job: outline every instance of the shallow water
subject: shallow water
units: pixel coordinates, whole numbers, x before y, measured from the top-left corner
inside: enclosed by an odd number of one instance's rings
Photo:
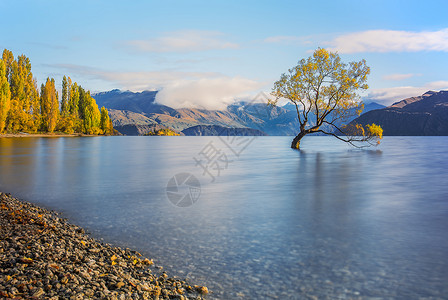
[[[313,295],[325,299],[367,297],[410,299],[422,297],[445,298],[448,293],[448,137],[386,137],[378,148],[357,150],[329,137],[306,137],[302,143],[302,152],[289,149],[290,137],[242,137],[235,140],[215,137],[78,137],[74,138],[0,138],[0,191],[12,193],[21,198],[62,212],[73,222],[85,227],[95,236],[117,245],[139,249],[173,274],[207,286],[214,292],[210,298],[229,299],[298,299]],[[188,173],[197,178],[200,184],[200,193],[193,182],[193,190],[183,185],[176,195],[188,194],[195,203],[186,207],[174,205],[167,196],[167,185],[172,177],[180,173]],[[211,161],[205,171],[196,161],[207,167],[207,158]],[[176,176],[177,183],[184,177]]]

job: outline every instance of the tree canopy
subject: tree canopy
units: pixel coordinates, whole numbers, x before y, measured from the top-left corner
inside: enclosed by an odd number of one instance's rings
[[[300,127],[298,135],[292,141],[291,148],[299,149],[301,139],[308,134],[319,133],[333,136],[357,147],[362,147],[368,145],[378,145],[382,136],[382,130],[380,126],[373,124],[369,125],[364,128],[360,125],[346,125],[348,121],[361,114],[363,107],[358,91],[368,89],[367,80],[370,70],[364,59],[358,62],[343,63],[337,53],[327,51],[326,49],[318,48],[309,58],[300,60],[296,66],[281,75],[280,80],[276,81],[272,93],[274,97],[269,103],[275,106],[280,99],[286,99],[295,105]]]
[[[15,60],[12,52],[5,49],[0,60],[0,133],[7,133],[25,132],[29,133],[58,131],[66,133],[105,134],[114,134],[114,130],[106,108],[99,109],[94,98],[76,82],[72,84],[71,77],[63,76],[61,103],[59,99],[54,78],[47,78],[46,83],[41,85],[40,92],[37,87],[37,83],[31,71],[31,61],[24,55],[20,55]]]

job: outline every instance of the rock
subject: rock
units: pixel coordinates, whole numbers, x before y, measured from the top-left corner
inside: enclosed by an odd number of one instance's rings
[[[143,266],[144,265],[153,265],[154,263],[152,259],[150,260],[146,258],[142,261]]]
[[[21,258],[20,261],[24,264],[29,264],[33,263],[33,260],[30,258],[23,257],[25,258]]]
[[[139,286],[141,290],[150,292],[151,290],[152,292],[152,289],[148,284],[144,283],[142,284],[139,285]]]
[[[36,297],[36,298],[40,297],[45,294],[44,290],[42,288],[38,288],[32,293],[32,297]]]
[[[202,286],[199,291],[201,294],[208,294],[209,292],[207,287],[203,286]]]
[[[16,287],[12,287],[10,290],[10,294],[14,296],[15,295],[19,293],[18,289]]]
[[[0,192],[0,274],[6,274],[0,276],[0,299],[8,298],[35,299],[43,298],[55,300],[62,299],[157,299],[162,297],[166,299],[184,299],[201,297],[209,291],[205,287],[185,289],[189,284],[171,277],[164,272],[154,276],[149,268],[153,265],[153,261],[130,249],[120,249],[93,239],[78,227],[70,224],[65,220],[58,217],[56,213],[48,211],[28,203],[23,202]],[[36,220],[40,220],[42,225],[37,224]],[[157,269],[162,270],[162,266]]]

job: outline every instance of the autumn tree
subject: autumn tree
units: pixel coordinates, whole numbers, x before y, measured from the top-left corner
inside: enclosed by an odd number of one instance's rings
[[[12,56],[5,50],[6,56],[8,60],[7,67],[10,62],[9,71],[9,82],[11,94],[11,105],[7,119],[7,125],[8,131],[14,132],[18,131],[35,132],[38,126],[39,98],[36,82],[31,71],[31,64],[29,58],[21,54],[16,60],[11,60]]]
[[[10,50],[4,49],[3,53],[2,54],[2,59],[5,65],[5,75],[9,83],[10,79],[10,76],[11,72],[12,64],[14,60],[14,56],[12,52]]]
[[[70,93],[70,97],[68,103],[68,110],[69,114],[74,115],[76,115],[77,118],[79,114],[79,106],[78,108],[79,103],[79,99],[80,97],[78,84],[76,82],[72,85],[70,84],[71,86]],[[70,82],[71,82],[70,78],[69,77]]]
[[[343,63],[337,53],[318,48],[309,58],[300,60],[296,66],[281,75],[280,80],[276,81],[272,93],[274,99],[270,100],[270,104],[276,105],[279,99],[286,99],[295,105],[300,128],[298,135],[292,141],[291,148],[299,149],[301,139],[308,134],[319,133],[333,136],[338,139],[358,147],[369,145],[377,145],[382,137],[382,130],[380,126],[373,124],[364,128],[360,125],[345,125],[349,120],[361,114],[363,108],[358,91],[367,89],[367,77],[371,71],[364,60],[357,62]]]
[[[108,113],[108,110],[103,106],[101,109],[100,128],[102,130],[103,134],[113,134],[113,126]]]
[[[78,101],[77,99],[73,99],[73,96],[78,97],[79,95],[77,90],[74,94],[71,78],[64,75],[62,82],[62,92],[60,112],[57,125],[55,130],[71,134],[78,130],[80,121],[78,117],[77,103],[75,107],[72,101]],[[76,89],[78,88],[76,84]]]
[[[15,61],[12,51],[5,49],[0,60],[0,132],[35,132],[39,130],[46,132],[60,131],[69,133],[82,132],[89,134],[113,134],[114,130],[106,108],[102,108],[101,113],[95,100],[89,93],[76,83],[72,83],[71,77],[63,76],[62,87],[61,107],[59,111],[59,101],[54,79],[48,78],[45,84],[41,86],[40,97],[36,81],[33,77],[30,60],[24,55],[19,55]]]
[[[10,88],[7,76],[6,69],[6,65],[2,59],[0,59],[0,133],[3,133],[6,123],[6,119],[10,106],[10,99],[11,97]]]
[[[59,107],[58,94],[55,87],[55,83],[54,79],[47,78],[46,84],[41,86],[41,105],[42,121],[43,129],[48,132],[53,132],[56,126],[58,120],[59,112]]]
[[[62,114],[64,116],[68,114],[68,105],[70,89],[71,88],[68,83],[67,77],[64,74],[62,84],[62,89],[61,108],[61,116]]]
[[[100,125],[101,118],[101,114],[94,98],[92,98],[89,91],[85,91],[82,87],[79,87],[79,102],[78,107],[79,115],[82,121],[82,132],[89,134],[101,134]]]

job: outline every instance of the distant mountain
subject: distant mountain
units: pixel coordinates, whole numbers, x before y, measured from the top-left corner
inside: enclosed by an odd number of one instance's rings
[[[398,135],[409,136],[432,135],[437,136],[444,135],[448,135],[448,91],[441,91],[439,92],[429,91],[420,96],[408,98],[395,103],[388,107],[370,111],[362,115],[352,122],[364,125],[374,123],[380,125],[384,129],[383,135]]]
[[[375,102],[364,103],[364,109],[362,113],[366,113],[372,110],[381,109],[387,107],[383,105]]]
[[[99,93],[93,95],[99,106],[105,106],[109,111],[114,127],[131,124],[142,125],[153,125],[157,124],[174,130],[180,132],[185,129],[199,125],[215,125],[224,127],[239,128],[251,128],[260,130],[270,135],[294,135],[298,126],[297,117],[294,112],[290,112],[280,107],[272,107],[262,103],[254,103],[242,102],[231,105],[225,110],[212,110],[187,108],[175,109],[159,104],[155,102],[155,96],[157,92],[148,91],[139,93],[135,93],[127,91],[112,90],[112,91]]]
[[[108,111],[114,127],[132,124],[139,125],[149,125],[156,124],[158,123],[142,114],[126,110],[120,110],[109,108],[108,107]]]
[[[120,132],[132,127],[124,127],[124,129],[118,126],[131,125],[159,125],[180,132],[188,128],[201,125],[209,125],[220,126],[226,128],[250,128],[259,130],[269,135],[296,135],[299,127],[296,110],[293,104],[286,105],[282,107],[276,106],[275,107],[269,106],[264,103],[254,103],[241,101],[228,106],[226,110],[212,110],[187,108],[177,109],[155,103],[156,91],[146,91],[139,93],[135,93],[127,91],[113,90],[112,91],[95,94],[93,96],[99,106],[104,106],[108,109],[113,124]],[[365,104],[365,111],[385,107],[375,103]],[[191,131],[200,134],[207,132],[211,134],[214,130],[208,131],[204,128],[205,131]],[[132,132],[141,132],[135,127]]]
[[[263,132],[259,130],[250,128],[234,128],[224,127],[216,125],[198,125],[183,130],[182,133],[186,136],[263,136],[268,135]]]

